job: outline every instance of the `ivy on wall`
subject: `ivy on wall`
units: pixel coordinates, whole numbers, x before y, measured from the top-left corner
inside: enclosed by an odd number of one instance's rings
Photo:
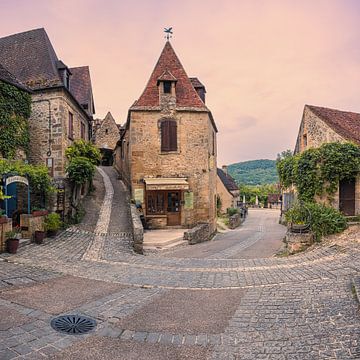
[[[30,139],[28,123],[27,119],[30,117],[31,109],[31,96],[26,92],[14,86],[1,81],[0,82],[0,153],[2,157],[11,159],[15,157],[17,149],[21,149],[28,153]]]
[[[326,193],[331,198],[337,190],[339,181],[356,177],[360,172],[360,146],[349,142],[344,143],[335,142],[324,144],[318,148],[312,148],[296,155],[292,155],[288,152],[282,154],[277,161],[277,168],[282,188],[287,188],[294,185],[297,188],[299,199],[306,201],[313,201],[316,195],[320,196]]]

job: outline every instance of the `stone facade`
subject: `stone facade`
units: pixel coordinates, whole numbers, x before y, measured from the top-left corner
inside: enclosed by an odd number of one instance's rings
[[[29,162],[36,164],[49,165],[49,173],[55,178],[61,178],[65,177],[66,158],[65,157],[65,149],[75,141],[80,139],[89,140],[90,129],[89,120],[84,111],[75,102],[65,89],[56,89],[39,92],[32,95],[32,110],[29,122],[30,134],[31,140],[30,145]],[[70,134],[69,123],[69,119],[72,113],[73,130]]]
[[[333,124],[342,120],[341,115],[349,113],[323,108],[319,108],[305,105],[303,115],[298,135],[294,153],[300,153],[310,148],[315,148],[320,146],[325,143],[336,142],[354,141],[360,145],[356,140],[355,136],[360,136],[350,126],[344,130],[340,127],[337,131]],[[329,200],[328,196],[317,197],[316,200],[321,203],[333,206],[334,208],[339,209],[340,207],[340,202],[339,189],[333,196],[332,200]],[[360,215],[360,175],[356,178],[355,187],[355,214]],[[334,118],[333,122],[330,123],[328,117],[324,117],[320,116],[322,110],[328,110]],[[352,115],[358,115],[360,118],[360,114],[350,113]],[[339,118],[336,117],[338,113]],[[354,119],[355,122],[358,119]]]
[[[94,128],[93,140],[95,145],[100,149],[105,149],[114,150],[118,141],[119,141],[120,137],[119,127],[110,112],[108,112],[105,118],[102,120],[95,121]]]
[[[115,154],[115,165],[121,174],[122,178],[131,190],[132,198],[142,205],[146,220],[152,228],[162,227],[175,224],[190,228],[195,226],[199,223],[208,223],[212,233],[216,228],[216,128],[211,114],[196,92],[176,56],[170,44],[167,43],[149,82],[141,98],[130,109],[125,131],[118,143]],[[175,150],[164,150],[162,144],[162,123],[170,119],[176,129]],[[159,196],[165,203],[162,213],[150,213],[150,195]],[[173,206],[179,217],[175,222],[170,221],[169,206],[172,195],[176,196]],[[162,82],[172,81],[171,86],[165,91]],[[189,106],[180,106],[181,102],[187,102]],[[168,179],[171,183],[164,184]]]

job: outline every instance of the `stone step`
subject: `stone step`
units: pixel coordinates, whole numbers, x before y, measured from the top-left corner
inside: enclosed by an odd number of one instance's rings
[[[182,238],[180,239],[176,239],[176,241],[171,241],[170,243],[159,245],[161,246],[155,246],[147,244],[144,243],[143,249],[146,251],[159,251],[168,250],[176,247],[188,245],[188,242],[182,239]]]
[[[176,238],[163,239],[155,240],[156,239],[149,241],[144,240],[144,246],[155,247],[161,247],[168,246],[174,243],[176,243],[180,241],[184,241],[183,237],[178,237]]]

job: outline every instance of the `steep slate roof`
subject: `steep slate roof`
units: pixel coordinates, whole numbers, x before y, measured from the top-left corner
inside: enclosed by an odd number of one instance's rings
[[[358,113],[343,111],[321,107],[314,106],[310,105],[304,105],[308,108],[331,128],[337,133],[342,136],[346,139],[360,144],[360,114]]]
[[[29,89],[25,86],[12,74],[0,64],[0,80],[17,87],[25,91],[30,92],[30,89]]]
[[[225,187],[229,192],[239,190],[239,188],[234,180],[230,175],[225,173],[222,169],[217,168],[217,174],[223,183]]]
[[[206,108],[204,104],[195,90],[173,48],[169,41],[167,41],[160,56],[143,93],[133,106],[148,106],[150,107],[159,106],[159,95],[157,83],[158,79],[167,71],[171,73],[177,80],[176,89],[176,102],[178,107],[187,107]]]
[[[32,89],[63,85],[56,66],[58,59],[47,35],[44,29],[40,28],[0,38],[0,62],[18,79]]]
[[[79,67],[75,67],[69,69],[72,75],[70,79],[70,90],[77,100],[81,105],[86,104],[90,107],[89,101],[93,102],[92,89],[90,74],[89,67],[87,66],[83,66]]]

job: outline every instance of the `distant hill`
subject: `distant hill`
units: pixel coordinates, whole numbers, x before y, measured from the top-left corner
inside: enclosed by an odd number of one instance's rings
[[[260,159],[262,160],[255,160],[236,163],[228,166],[228,172],[235,180],[238,183],[249,185],[254,185],[273,184],[278,182],[278,177],[276,167],[276,161],[274,160]]]

